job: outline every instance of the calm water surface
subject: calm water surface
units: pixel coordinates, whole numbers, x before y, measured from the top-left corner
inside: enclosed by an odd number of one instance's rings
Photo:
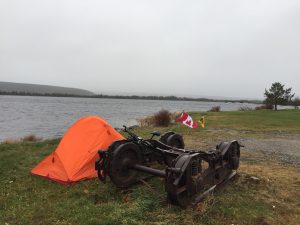
[[[61,137],[68,127],[81,117],[89,115],[97,115],[102,117],[115,127],[122,127],[122,125],[133,125],[137,123],[135,119],[154,114],[163,108],[172,112],[183,111],[207,111],[213,106],[220,105],[222,111],[236,110],[242,106],[256,107],[256,104],[238,103],[227,103],[179,101],[142,100],[101,99],[76,98],[48,97],[13,96],[0,96],[0,141],[7,139],[11,139],[23,137],[29,134],[34,134],[39,137],[48,138]]]

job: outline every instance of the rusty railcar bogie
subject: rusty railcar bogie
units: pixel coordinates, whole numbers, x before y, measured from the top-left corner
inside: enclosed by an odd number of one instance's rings
[[[123,131],[129,135],[127,140],[117,141],[110,145],[107,151],[99,151],[100,158],[96,162],[95,167],[98,172],[98,176],[100,180],[105,182],[107,174],[113,183],[120,188],[127,188],[137,182],[138,173],[140,172],[164,178],[165,184],[165,188],[169,201],[184,208],[194,205],[218,186],[230,179],[236,174],[235,170],[239,168],[240,149],[241,145],[235,140],[228,142],[221,142],[215,149],[207,151],[197,150],[190,150],[184,149],[185,145],[182,136],[173,132],[168,132],[161,136],[159,140],[152,139],[155,136],[160,136],[159,132],[153,132],[151,138],[144,140],[132,132],[124,126]],[[152,166],[157,163],[163,165],[164,169],[158,169]]]

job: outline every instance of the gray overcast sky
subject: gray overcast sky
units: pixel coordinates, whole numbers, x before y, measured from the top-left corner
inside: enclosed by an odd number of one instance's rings
[[[212,96],[262,99],[264,87],[269,87],[272,82],[278,81],[292,87],[298,96],[300,95],[300,0],[201,0],[190,1],[136,0],[111,0],[107,1],[93,0],[0,0],[0,81],[5,81],[44,84],[84,88],[98,93],[145,94],[155,94],[185,96]]]

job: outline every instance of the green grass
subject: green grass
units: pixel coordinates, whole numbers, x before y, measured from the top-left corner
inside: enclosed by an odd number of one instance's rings
[[[277,111],[269,110],[255,110],[253,111],[241,111],[221,112],[223,113],[215,112],[195,113],[191,113],[192,116],[196,118],[200,118],[200,115],[204,115],[206,119],[206,124],[210,129],[217,128],[235,129],[239,130],[260,131],[281,131],[300,132],[300,110],[281,110]]]
[[[136,186],[126,191],[118,190],[109,181],[105,184],[101,183],[96,179],[82,181],[70,186],[65,186],[30,174],[30,170],[47,155],[55,149],[59,140],[49,140],[41,142],[29,143],[0,144],[0,224],[155,224],[284,224],[295,224],[300,215],[299,208],[300,197],[299,188],[300,184],[299,169],[273,161],[262,162],[257,160],[261,155],[242,151],[242,160],[238,178],[225,189],[206,199],[194,209],[183,210],[175,206],[169,205],[166,199],[163,182],[157,178],[150,180],[147,185]],[[200,147],[209,143],[213,140],[222,139],[234,136],[244,130],[256,132],[271,132],[275,131],[290,132],[300,132],[300,111],[289,110],[276,112],[270,111],[200,113],[192,113],[193,118],[205,114],[207,125],[206,129],[191,130],[179,124],[166,128],[139,128],[135,130],[143,136],[149,136],[150,131],[155,130],[165,131],[172,130],[183,133],[189,147]],[[257,185],[248,178],[253,175],[259,177],[262,181]],[[233,128],[236,132],[231,133],[227,130]],[[277,209],[272,209],[275,204]]]
[[[30,169],[41,159],[54,148],[58,141],[48,141],[40,143],[35,143],[0,145],[1,159],[1,173],[0,220],[1,224],[6,222],[10,224],[127,224],[146,224],[151,223],[174,224],[190,223],[211,224],[223,224],[225,217],[227,222],[231,221],[248,221],[248,224],[255,224],[256,218],[264,217],[272,214],[271,208],[270,204],[262,200],[253,200],[256,190],[249,191],[248,188],[241,185],[230,187],[223,193],[215,197],[215,202],[210,211],[203,215],[195,210],[182,210],[174,206],[168,205],[162,182],[158,179],[154,179],[149,182],[149,186],[140,186],[134,187],[126,193],[122,193],[122,191],[117,189],[109,182],[105,185],[101,183],[96,179],[85,181],[69,186],[64,186],[39,177],[30,175]],[[250,209],[254,213],[249,217],[247,214]],[[219,221],[219,217],[223,218],[223,222]],[[251,209],[255,205],[255,210]]]

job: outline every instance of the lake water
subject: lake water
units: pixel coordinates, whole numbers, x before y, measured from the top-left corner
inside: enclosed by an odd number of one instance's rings
[[[256,107],[255,104],[240,103],[206,102],[178,101],[142,100],[105,99],[85,98],[42,97],[20,96],[0,96],[0,141],[7,139],[13,139],[22,137],[31,134],[44,138],[53,138],[62,136],[65,131],[77,120],[81,117],[89,115],[99,115],[115,127],[122,127],[122,125],[133,125],[137,123],[135,119],[140,118],[148,115],[152,115],[162,109],[168,110],[172,112],[191,111],[207,111],[213,106],[220,105],[222,111],[227,111],[236,110],[242,106]]]

